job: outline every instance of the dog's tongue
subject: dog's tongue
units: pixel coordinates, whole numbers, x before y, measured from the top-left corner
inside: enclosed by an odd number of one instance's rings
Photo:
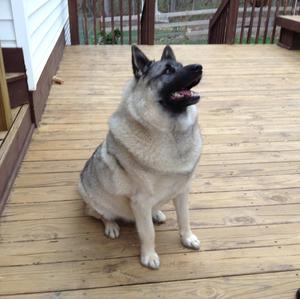
[[[176,92],[171,95],[172,100],[178,100],[182,99],[186,97],[198,96],[198,93],[195,92],[191,90],[184,90]]]

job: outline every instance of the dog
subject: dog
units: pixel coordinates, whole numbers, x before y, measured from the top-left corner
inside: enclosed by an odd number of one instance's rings
[[[198,120],[198,113],[195,105],[200,99],[200,95],[190,89],[200,82],[202,75],[202,66],[198,64],[193,64],[185,66],[178,62],[171,47],[165,46],[160,61],[151,61],[146,56],[137,46],[132,46],[132,58],[133,78],[128,84],[124,92],[123,98],[119,106],[109,119],[109,130],[105,140],[95,151],[85,165],[80,175],[79,191],[86,204],[86,210],[87,214],[103,221],[106,236],[113,239],[118,237],[120,229],[116,221],[118,219],[135,222],[140,240],[140,261],[143,266],[153,269],[158,269],[160,265],[159,257],[155,250],[155,234],[153,222],[165,223],[166,217],[160,209],[162,205],[172,199],[175,206],[181,241],[184,246],[192,249],[199,250],[200,242],[192,232],[189,224],[188,195],[193,174],[200,157],[202,143]]]

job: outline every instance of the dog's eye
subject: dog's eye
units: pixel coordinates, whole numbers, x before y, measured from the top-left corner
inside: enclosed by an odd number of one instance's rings
[[[164,73],[164,74],[168,74],[176,72],[175,71],[175,70],[172,66],[168,65],[167,65],[165,70]]]

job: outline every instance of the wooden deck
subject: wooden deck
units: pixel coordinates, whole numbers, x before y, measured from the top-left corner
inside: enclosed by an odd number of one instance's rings
[[[140,266],[138,258],[138,243],[134,225],[122,226],[120,239],[112,241],[104,237],[101,223],[84,215],[82,203],[76,190],[79,172],[85,161],[104,137],[107,129],[107,119],[119,103],[122,87],[131,74],[129,47],[86,46],[66,48],[58,74],[66,84],[53,86],[41,125],[35,132],[28,152],[21,167],[0,225],[0,299],[61,299],[168,298],[293,299],[300,282],[300,53],[288,51],[276,46],[214,46],[174,46],[178,59],[185,63],[200,62],[204,67],[204,78],[198,89],[203,97],[199,105],[200,122],[204,136],[203,154],[192,189],[190,200],[192,226],[202,242],[201,252],[192,252],[182,247],[177,234],[174,208],[169,204],[165,208],[168,219],[166,224],[157,227],[157,249],[161,259],[161,270],[152,271]],[[161,46],[143,48],[150,57],[160,58]]]
[[[4,141],[7,136],[9,131],[0,131],[0,148],[1,148]],[[13,122],[14,122],[21,108],[21,106],[11,109]],[[0,158],[2,157],[0,153]]]

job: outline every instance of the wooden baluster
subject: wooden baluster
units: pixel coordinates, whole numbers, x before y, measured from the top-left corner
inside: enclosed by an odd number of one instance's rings
[[[102,30],[102,12],[101,1],[99,4],[99,31],[101,34]]]
[[[93,22],[94,38],[94,43],[96,46],[97,42],[97,34],[96,30],[97,32],[96,27],[96,0],[93,0]]]
[[[121,40],[121,44],[123,44],[123,0],[121,0],[119,1],[120,15],[120,24]]]
[[[112,41],[113,46],[115,43],[115,39],[114,24],[114,1],[112,0],[110,1],[111,7],[111,27]]]
[[[283,10],[283,15],[286,15],[287,13],[287,8],[288,0],[283,0],[284,9]]]
[[[141,12],[140,5],[140,0],[138,0],[136,1],[137,5],[137,43],[140,44],[140,32],[141,31],[140,28],[141,30],[140,26],[141,28],[140,21],[140,10]]]
[[[105,23],[106,19],[105,21],[106,16],[105,12],[105,8],[104,1],[106,0],[101,0],[102,2],[102,10],[103,24],[102,22],[103,26],[103,31],[105,35],[106,29],[106,21]]]
[[[241,29],[240,38],[240,44],[244,43],[243,42],[243,39],[245,24],[246,15],[247,11],[247,4],[248,0],[244,0],[244,5],[242,19]]]
[[[224,13],[220,15],[220,20],[219,20],[217,28],[218,32],[217,39],[217,43],[223,44],[224,42],[224,35],[225,27],[223,26],[224,14],[226,17],[226,14]]]
[[[299,2],[300,4],[300,1],[299,0],[295,0],[294,12],[292,13],[295,15],[297,15],[297,6]],[[300,14],[300,5],[299,8],[298,14]]]
[[[230,44],[236,43],[235,42],[236,31],[238,15],[239,7],[239,0],[229,0],[227,7],[228,5],[226,16],[226,22],[225,20],[226,26],[225,43]]]
[[[299,1],[300,0],[295,0],[295,2],[293,8],[293,15],[296,15],[297,13],[297,5]]]
[[[225,43],[230,43],[234,42],[234,38],[236,27],[237,16],[238,12],[239,0],[222,0],[222,1],[216,12],[213,16],[209,21],[209,31],[208,42],[211,44],[222,43],[227,42]],[[224,22],[223,15],[225,15],[225,22],[223,28],[220,27],[220,23]],[[225,33],[221,36],[222,31]],[[228,12],[228,6],[230,10]]]
[[[71,39],[71,43],[72,45],[76,45],[80,43],[79,36],[79,26],[77,6],[77,1],[72,0],[68,0],[69,15],[70,31]]]
[[[221,14],[220,17],[219,22],[217,24],[217,28],[216,26],[217,32],[216,39],[216,43],[221,44],[223,43],[224,34],[222,34],[222,30],[226,28],[222,27],[222,18],[223,14]]]
[[[141,44],[145,44],[152,45],[154,44],[155,30],[155,0],[147,0],[149,1],[144,1],[144,4],[142,12],[141,25]]]
[[[263,41],[264,45],[266,42],[266,40],[268,32],[269,23],[270,15],[272,5],[272,1],[274,0],[268,0],[268,7],[266,19],[265,24],[265,29],[263,39]]]
[[[0,131],[8,131],[12,123],[12,117],[9,98],[8,90],[7,85],[3,59],[1,46],[0,49]]]
[[[88,26],[87,13],[86,5],[86,0],[84,0],[82,4],[84,6],[82,6],[84,21],[84,30],[85,40],[85,44],[89,44]]]
[[[248,27],[247,43],[248,45],[251,41],[252,31],[254,16],[255,16],[255,10],[256,0],[253,0],[252,7],[251,15],[250,20],[249,29]]]
[[[262,16],[263,8],[263,1],[261,1],[260,4],[259,17],[257,27],[257,29],[255,41],[256,45],[258,43],[260,30]]]
[[[219,44],[217,43],[221,43],[220,38],[220,24],[221,16],[220,14],[219,22],[216,22],[214,26],[215,30],[214,29],[215,33],[214,31],[215,36],[214,39],[214,43]]]
[[[229,6],[227,6],[223,13],[221,17],[220,24],[220,43],[224,44],[225,42],[226,44],[226,35],[227,37],[229,27],[228,26],[228,20]]]
[[[128,7],[129,23],[129,44],[133,43],[132,42],[132,20],[131,16],[132,12],[132,5],[131,1],[133,0],[128,0]]]
[[[276,23],[275,21],[278,14],[280,2],[280,0],[276,0],[276,10],[274,15],[273,28],[271,38],[271,43],[274,43],[274,40],[276,32]]]
[[[291,10],[290,15],[293,15],[294,13],[294,9],[295,5],[297,2],[297,0],[291,0]]]

